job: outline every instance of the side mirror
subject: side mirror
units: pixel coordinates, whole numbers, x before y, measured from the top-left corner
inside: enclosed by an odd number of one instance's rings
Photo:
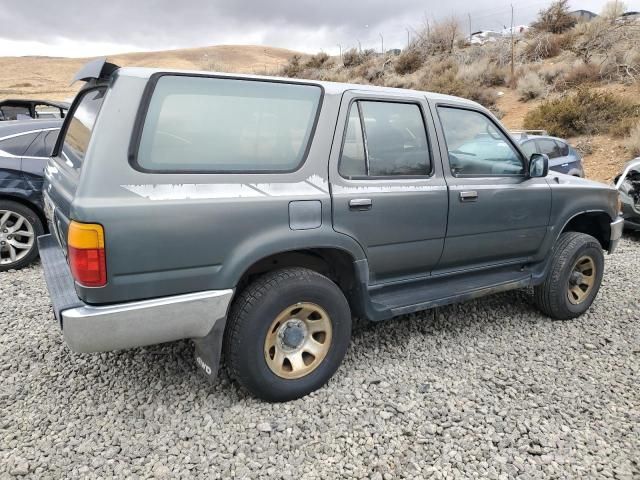
[[[533,178],[537,178],[546,177],[548,173],[549,169],[549,157],[545,154],[533,153],[530,158],[529,163],[529,177]]]

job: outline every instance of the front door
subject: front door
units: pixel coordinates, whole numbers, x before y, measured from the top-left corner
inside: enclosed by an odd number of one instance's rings
[[[446,185],[442,173],[442,168],[434,142],[435,132],[426,100],[420,96],[380,95],[350,91],[343,95],[330,164],[330,175],[334,230],[352,237],[360,243],[366,253],[369,265],[370,283],[377,284],[393,281],[427,276],[436,265],[442,252],[446,229],[448,202]]]
[[[439,131],[442,150],[448,161],[444,162],[445,175],[449,186],[449,213],[448,228],[443,255],[437,270],[446,271],[513,263],[525,263],[538,251],[546,234],[550,215],[551,201],[551,189],[544,178],[529,178],[527,174],[527,162],[520,151],[493,119],[480,110],[452,105],[436,105],[436,109],[441,127]]]

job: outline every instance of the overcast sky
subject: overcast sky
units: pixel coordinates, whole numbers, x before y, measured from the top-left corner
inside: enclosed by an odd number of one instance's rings
[[[337,54],[339,43],[344,50],[361,42],[362,48],[380,48],[380,33],[384,38],[385,49],[404,46],[407,41],[407,29],[418,29],[427,22],[456,15],[467,34],[470,14],[472,30],[490,29],[499,30],[509,25],[511,9],[509,0],[189,0],[63,0],[0,0],[0,56],[42,55],[83,57],[135,51],[160,50],[223,44],[249,44],[274,46],[309,52],[323,51]],[[516,24],[529,23],[540,9],[549,4],[549,0],[513,0]],[[600,11],[606,0],[571,0],[572,8]],[[640,10],[640,0],[625,1],[630,10]]]

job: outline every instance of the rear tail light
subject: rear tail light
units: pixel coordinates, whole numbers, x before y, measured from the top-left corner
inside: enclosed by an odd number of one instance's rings
[[[69,263],[72,275],[77,283],[86,287],[101,287],[105,285],[107,281],[106,270],[106,261],[104,243],[104,231],[102,226],[98,224],[89,224],[72,221],[69,226],[67,242]]]

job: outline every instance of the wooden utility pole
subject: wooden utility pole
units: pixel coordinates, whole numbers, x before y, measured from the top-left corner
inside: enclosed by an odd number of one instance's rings
[[[473,40],[472,39],[472,31],[471,20],[471,16],[469,12],[468,14],[469,32],[469,41]]]
[[[514,28],[514,11],[513,4],[511,4],[511,83],[515,82],[515,49]]]
[[[382,33],[379,33],[379,35],[381,39],[381,54],[384,55],[384,39]]]

